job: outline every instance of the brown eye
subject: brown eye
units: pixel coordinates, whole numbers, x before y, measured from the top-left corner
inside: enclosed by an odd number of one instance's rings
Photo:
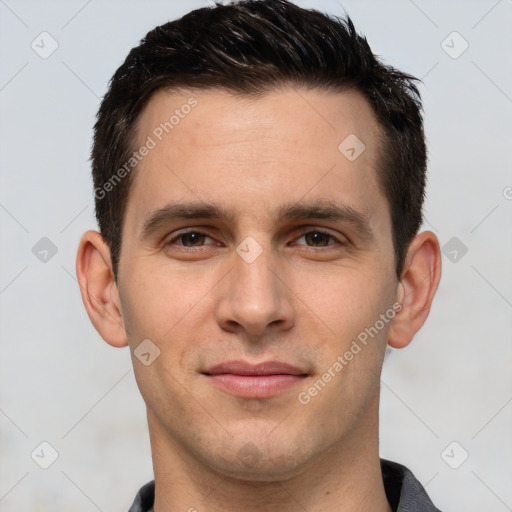
[[[181,235],[179,238],[183,246],[190,247],[196,247],[204,245],[205,239],[206,239],[206,235],[199,233],[195,232],[191,232]]]
[[[304,238],[306,244],[315,247],[323,247],[329,245],[329,241],[332,237],[331,235],[321,232],[312,232],[304,234]]]

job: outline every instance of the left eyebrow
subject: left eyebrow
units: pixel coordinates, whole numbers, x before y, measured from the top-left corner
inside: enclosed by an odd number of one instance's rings
[[[316,202],[300,204],[295,203],[280,207],[278,213],[278,217],[284,220],[329,220],[335,222],[344,222],[352,226],[369,242],[374,241],[375,237],[374,233],[372,229],[369,217],[364,213],[356,210],[349,205],[330,202]]]

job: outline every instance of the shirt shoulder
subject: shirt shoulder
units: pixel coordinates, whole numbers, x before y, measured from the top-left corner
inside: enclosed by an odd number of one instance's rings
[[[154,502],[155,490],[155,484],[154,480],[141,487],[129,511],[130,512],[151,512],[153,507]]]
[[[433,503],[426,492],[424,488],[409,469],[398,463],[381,459],[381,467],[386,494],[389,502],[394,512],[441,512]]]

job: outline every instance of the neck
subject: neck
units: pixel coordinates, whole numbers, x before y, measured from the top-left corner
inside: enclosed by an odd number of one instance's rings
[[[169,438],[156,419],[148,411],[148,415],[155,479],[155,512],[232,512],[242,510],[246,512],[274,511],[287,512],[302,510],[317,512],[328,510],[344,512],[360,512],[370,510],[377,512],[391,512],[384,490],[378,450],[378,404],[373,408],[373,418],[363,418],[358,429],[301,467],[293,469],[290,474],[277,476],[270,473],[266,478],[250,479],[225,474],[203,463],[184,449],[181,443]]]

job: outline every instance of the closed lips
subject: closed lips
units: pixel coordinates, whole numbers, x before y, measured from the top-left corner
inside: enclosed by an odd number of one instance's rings
[[[301,382],[308,374],[299,368],[283,362],[269,361],[257,364],[252,364],[242,361],[231,361],[216,365],[203,372],[215,387],[229,394],[242,398],[261,399],[273,397]]]
[[[231,374],[235,375],[252,376],[286,375],[307,376],[306,372],[294,366],[287,363],[272,361],[255,364],[248,363],[243,361],[228,361],[211,367],[203,373],[207,375]]]

